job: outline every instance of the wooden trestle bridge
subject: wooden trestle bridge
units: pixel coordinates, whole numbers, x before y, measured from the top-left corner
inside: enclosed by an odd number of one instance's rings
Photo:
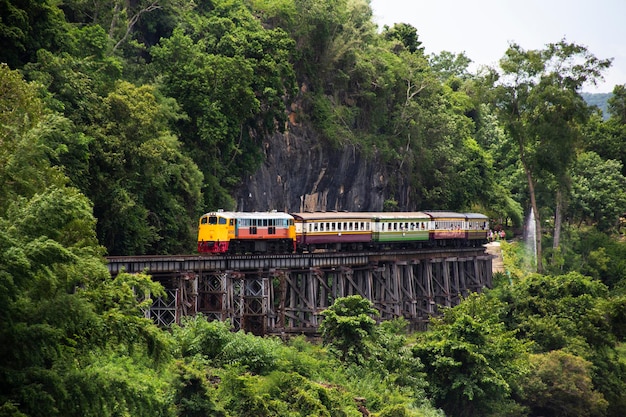
[[[440,306],[454,306],[471,292],[478,292],[492,285],[492,256],[486,253],[484,247],[385,252],[293,254],[289,255],[175,256],[108,257],[108,268],[113,276],[122,271],[131,273],[144,272],[163,285],[168,297],[156,299],[147,315],[160,325],[165,326],[180,321],[181,317],[201,313],[211,320],[230,320],[234,327],[256,334],[315,334],[321,319],[320,313],[331,305],[337,297],[359,295],[370,300],[380,313],[379,320],[405,317],[413,330],[423,329],[431,316],[437,314]]]

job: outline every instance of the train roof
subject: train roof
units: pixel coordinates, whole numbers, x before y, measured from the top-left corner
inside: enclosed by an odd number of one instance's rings
[[[462,213],[453,212],[445,211],[426,211],[425,213],[432,217],[434,219],[465,219],[466,215]]]
[[[312,220],[323,220],[328,221],[336,219],[341,220],[359,220],[372,219],[372,213],[366,212],[301,212],[297,213],[291,213],[292,216],[297,220],[307,221]]]
[[[339,220],[393,220],[430,219],[429,215],[423,212],[305,212],[301,213],[292,213],[292,215],[295,219],[305,221],[320,220],[324,221]]]
[[[487,220],[488,218],[489,217],[485,215],[480,213],[464,213],[465,216],[469,219],[474,219]]]
[[[292,219],[292,216],[287,213],[283,212],[274,211],[266,212],[242,212],[220,211],[206,213],[204,216],[216,216],[225,218],[229,219],[233,218],[234,219]]]
[[[426,219],[430,220],[430,216],[424,212],[379,212],[375,213],[372,213],[373,217],[378,220],[403,220],[422,219]]]

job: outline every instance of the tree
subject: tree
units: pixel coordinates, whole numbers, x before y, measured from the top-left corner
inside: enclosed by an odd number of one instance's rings
[[[178,107],[174,100],[163,97],[151,86],[136,87],[127,82],[120,82],[114,91],[103,99],[103,106],[94,117],[96,121],[88,133],[94,138],[90,147],[90,188],[84,192],[94,201],[94,213],[100,220],[98,224],[98,235],[111,254],[180,253],[188,251],[193,247],[195,226],[200,211],[202,175],[192,160],[183,153],[180,142],[169,129],[169,124],[181,117]]]
[[[6,64],[0,64],[0,184],[0,216],[4,214],[11,202],[20,197],[30,198],[36,193],[52,185],[61,186],[67,182],[67,178],[51,166],[51,160],[58,157],[68,150],[65,141],[72,135],[68,130],[68,121],[58,114],[48,109],[38,94],[40,86],[36,83],[26,83],[18,72],[10,70]]]
[[[160,285],[144,275],[121,274],[112,280],[102,258],[103,249],[97,243],[91,202],[74,188],[51,186],[37,191],[32,197],[20,196],[11,201],[5,215],[0,215],[0,286],[1,290],[0,323],[0,337],[4,342],[0,347],[0,404],[16,404],[20,411],[30,416],[107,416],[116,412],[137,415],[168,415],[169,404],[165,401],[163,378],[155,378],[155,372],[142,364],[148,362],[158,366],[168,355],[167,335],[156,328],[141,312],[152,302],[147,298],[140,302],[136,297],[149,294],[163,295]]]
[[[601,393],[609,403],[607,415],[618,416],[622,413],[621,408],[626,402],[625,390],[626,384],[624,366],[620,361],[615,350],[617,338],[623,330],[618,318],[624,314],[624,306],[619,299],[607,300],[609,295],[608,288],[600,281],[584,276],[577,272],[572,272],[564,275],[548,276],[534,274],[521,281],[514,286],[499,288],[496,292],[500,300],[505,303],[507,309],[502,315],[508,328],[517,332],[518,336],[532,342],[534,353],[544,353],[561,350],[592,363],[593,372],[587,375],[591,376],[594,389]],[[578,379],[577,375],[569,375],[573,380]]]
[[[7,64],[13,69],[20,68],[25,64],[35,60],[36,53],[41,49],[53,50],[63,46],[67,41],[67,30],[63,14],[54,2],[30,0],[21,1],[3,0],[0,3],[0,14],[2,18],[0,22],[0,42],[3,46],[0,52],[0,62]]]
[[[159,74],[159,82],[164,93],[176,99],[189,118],[178,120],[176,125],[186,149],[204,174],[205,182],[204,195],[206,208],[228,208],[234,205],[229,193],[238,185],[243,175],[255,169],[261,160],[260,137],[284,127],[286,122],[285,103],[295,92],[295,77],[290,60],[295,44],[281,28],[266,30],[242,4],[234,2],[205,10],[201,8],[181,17],[189,21],[177,28],[172,35],[150,50],[154,67]]]
[[[626,176],[626,85],[616,85],[613,90],[612,96],[608,99],[608,111],[610,115],[609,119],[605,120],[598,114],[594,115],[591,121],[586,128],[585,145],[587,150],[592,151],[599,155],[604,160],[616,160],[622,163],[622,175]]]
[[[418,40],[418,36],[416,28],[409,24],[403,23],[395,23],[392,28],[385,26],[382,34],[385,39],[390,41],[395,40],[400,42],[409,52],[414,53],[419,52],[417,51],[423,52],[422,42]]]
[[[424,364],[424,371],[428,384],[427,391],[433,399],[436,406],[442,408],[448,415],[458,417],[480,415],[502,415],[507,410],[518,409],[511,397],[519,391],[518,381],[528,370],[527,343],[516,338],[515,331],[507,330],[500,317],[505,310],[505,304],[495,299],[489,299],[483,294],[473,294],[458,306],[444,311],[443,317],[432,320],[430,330],[420,336],[412,349],[414,356]]]
[[[524,397],[521,402],[530,410],[531,415],[539,415],[548,417],[569,416],[573,417],[596,416],[605,416],[608,403],[600,393],[594,389],[592,381],[592,364],[580,357],[558,350],[540,354],[531,355],[532,371],[524,383]]]
[[[341,360],[356,363],[362,363],[370,353],[368,345],[374,335],[376,321],[371,316],[377,314],[370,301],[359,296],[355,295],[336,299],[332,306],[322,312],[323,320],[320,326],[323,341],[338,352]]]
[[[622,164],[615,160],[603,160],[595,152],[587,152],[579,155],[575,164],[572,168],[571,206],[570,211],[572,218],[578,219],[582,222],[587,219],[594,222],[600,230],[606,231],[616,228],[619,223],[619,217],[626,212],[626,178],[622,174]]]
[[[589,113],[578,90],[587,82],[593,82],[601,76],[601,72],[610,66],[611,60],[599,60],[584,47],[563,41],[547,45],[546,49],[525,51],[516,44],[511,44],[500,64],[503,76],[497,87],[497,103],[501,117],[510,137],[517,145],[519,160],[525,173],[531,205],[535,215],[537,235],[537,270],[542,272],[542,218],[537,201],[536,190],[538,181],[554,181],[556,199],[554,244],[558,247],[560,228],[560,223],[567,170],[575,158],[576,141],[579,136],[579,127]]]
[[[430,57],[430,64],[434,72],[438,74],[441,81],[444,82],[454,78],[465,79],[469,78],[468,67],[473,61],[464,54],[466,53],[454,54],[447,51],[443,51],[439,54],[435,54]]]

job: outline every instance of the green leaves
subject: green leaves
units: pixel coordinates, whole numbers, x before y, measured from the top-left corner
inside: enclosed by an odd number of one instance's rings
[[[620,216],[626,208],[626,178],[622,174],[622,164],[615,160],[604,160],[593,152],[587,152],[579,155],[576,163],[572,169],[571,211],[574,216],[581,220],[591,220],[598,225],[599,230],[608,230],[614,228],[618,225]]]
[[[500,315],[504,310],[505,305],[497,300],[488,299],[485,295],[472,294],[460,305],[444,312],[443,319],[434,319],[431,331],[421,335],[412,349],[413,354],[424,364],[424,371],[429,385],[426,389],[432,396],[437,406],[454,416],[490,415],[509,402],[512,394],[518,389],[517,380],[529,370],[526,353],[527,343],[517,339],[514,331],[508,330],[500,320]]]
[[[369,355],[368,341],[373,335],[376,322],[371,316],[377,313],[369,300],[355,295],[336,299],[332,306],[322,312],[323,320],[319,328],[325,343],[338,351],[341,360],[356,363],[362,363]]]
[[[543,354],[531,355],[532,371],[525,382],[525,398],[524,403],[533,415],[605,416],[608,403],[601,393],[594,389],[592,381],[592,364],[580,357],[558,350]]]
[[[98,224],[98,235],[112,254],[169,253],[189,251],[191,247],[193,227],[200,202],[201,174],[190,158],[184,155],[177,139],[168,128],[168,123],[180,117],[176,103],[159,95],[152,86],[135,87],[129,83],[122,82],[103,101],[104,106],[91,133],[95,139],[90,145],[91,155],[90,167],[91,185],[87,193],[94,201],[94,213],[100,220]]]
[[[151,49],[155,67],[162,75],[163,90],[180,102],[189,119],[177,123],[187,149],[193,151],[193,157],[205,176],[205,207],[224,207],[232,204],[227,194],[239,182],[242,175],[254,169],[261,160],[257,138],[281,128],[287,123],[283,105],[295,92],[295,77],[291,63],[294,43],[282,29],[264,29],[243,5],[233,3],[206,10],[204,15],[186,15],[182,17],[195,19],[185,31],[178,29],[170,37]]]

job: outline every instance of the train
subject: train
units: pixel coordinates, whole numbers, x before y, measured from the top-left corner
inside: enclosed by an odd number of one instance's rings
[[[265,212],[236,212],[219,210],[202,215],[199,220],[197,251],[206,254],[255,254],[312,253],[318,251],[350,251],[412,249],[440,247],[477,247],[487,242],[489,227],[489,218],[481,213],[459,213],[448,211],[399,212],[311,212],[289,213],[275,211]]]

